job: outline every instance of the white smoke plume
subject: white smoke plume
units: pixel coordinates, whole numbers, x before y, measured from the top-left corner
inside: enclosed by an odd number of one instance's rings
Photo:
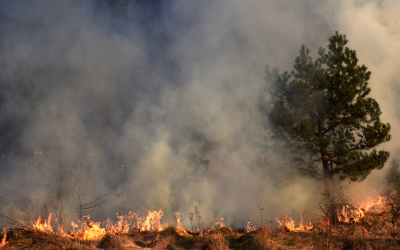
[[[21,201],[33,210],[40,209],[50,196],[57,202],[63,196],[68,218],[76,220],[74,197],[78,187],[86,203],[104,194],[109,194],[105,203],[88,211],[96,220],[103,221],[123,209],[137,211],[162,208],[167,214],[167,221],[172,223],[174,211],[182,212],[184,225],[189,226],[189,220],[183,216],[201,201],[202,224],[210,226],[216,217],[225,217],[228,224],[243,228],[250,218],[257,226],[260,216],[257,206],[264,208],[264,218],[273,218],[285,213],[316,213],[311,206],[319,184],[312,179],[292,176],[285,169],[285,157],[271,151],[266,133],[266,116],[260,111],[259,103],[265,92],[264,71],[266,64],[275,65],[283,71],[290,71],[301,44],[305,44],[316,58],[318,47],[326,47],[330,36],[336,31],[347,36],[350,48],[356,50],[361,64],[365,64],[372,72],[370,87],[383,112],[382,121],[392,124],[392,141],[380,147],[391,152],[391,160],[396,159],[398,130],[397,97],[399,93],[397,67],[400,56],[400,21],[396,12],[400,4],[395,0],[372,1],[351,0],[335,1],[242,1],[238,0],[200,1],[176,0],[166,4],[170,15],[181,16],[184,23],[174,23],[171,16],[160,17],[154,25],[163,28],[168,40],[162,41],[142,32],[140,24],[126,25],[93,3],[46,1],[35,1],[28,6],[8,4],[11,20],[2,35],[11,48],[2,57],[7,63],[3,71],[10,81],[21,68],[48,92],[35,94],[44,96],[31,105],[33,114],[24,128],[21,143],[28,152],[40,151],[31,162],[13,161],[9,176],[1,180],[1,212],[15,210],[15,201]],[[349,185],[349,191],[356,199],[377,195],[384,182],[387,167],[380,171],[374,171],[364,182]],[[139,16],[141,11],[129,8],[131,19]]]

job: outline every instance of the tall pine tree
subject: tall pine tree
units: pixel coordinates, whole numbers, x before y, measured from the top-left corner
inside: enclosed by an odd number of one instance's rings
[[[378,103],[368,96],[371,90],[367,87],[371,72],[367,71],[367,67],[358,63],[356,52],[346,47],[347,41],[346,36],[336,33],[329,38],[328,50],[320,48],[318,52],[319,58],[314,61],[309,55],[309,50],[303,45],[300,50],[300,54],[295,60],[294,69],[290,75],[287,71],[280,75],[278,69],[267,66],[266,75],[267,89],[270,95],[268,110],[268,116],[272,126],[272,130],[277,137],[286,141],[291,148],[307,149],[311,156],[321,167],[325,180],[331,180],[334,175],[338,175],[342,179],[348,178],[353,181],[364,180],[373,169],[381,169],[389,156],[389,151],[376,151],[376,146],[390,140],[390,124],[381,123],[380,119],[381,111]]]

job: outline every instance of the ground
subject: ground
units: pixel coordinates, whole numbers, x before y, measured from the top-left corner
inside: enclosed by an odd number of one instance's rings
[[[8,231],[6,244],[1,249],[177,249],[208,249],[212,250],[223,249],[345,249],[400,249],[400,230],[389,222],[387,213],[370,212],[358,223],[338,223],[331,225],[324,223],[314,224],[313,229],[307,231],[293,232],[265,227],[261,227],[249,232],[224,227],[209,231],[203,235],[193,233],[189,236],[180,235],[173,227],[169,227],[159,232],[152,231],[136,232],[114,235],[107,235],[101,239],[89,241],[77,240],[25,226]]]

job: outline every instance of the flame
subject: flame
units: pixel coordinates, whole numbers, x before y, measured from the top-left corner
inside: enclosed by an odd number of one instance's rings
[[[357,222],[361,219],[366,216],[366,212],[367,212],[372,208],[376,206],[381,207],[385,206],[384,205],[384,199],[382,196],[378,196],[378,198],[376,201],[372,198],[367,196],[367,200],[363,202],[359,203],[358,203],[356,207],[352,207],[348,205],[343,206],[338,209],[337,212],[337,216],[339,221],[341,222],[350,223]]]
[[[180,221],[180,212],[176,212],[174,213],[177,218],[177,224],[176,229],[179,230],[184,230],[184,228],[181,222]]]
[[[299,227],[295,227],[295,223],[291,217],[288,221],[287,219],[287,215],[282,215],[281,217],[281,221],[277,218],[276,217],[276,221],[278,224],[281,232],[290,231],[297,232],[307,230],[311,230],[313,227],[311,218],[309,218],[308,217],[307,222],[304,226],[303,223],[303,219],[301,216],[301,221],[299,225]]]
[[[70,237],[70,235],[69,235],[65,232],[64,231],[61,225],[58,225],[57,230],[58,231],[57,234],[61,235],[59,236]]]
[[[212,231],[215,227],[218,228],[226,227],[224,223],[224,220],[226,220],[222,217],[218,218],[220,219],[217,218],[215,219],[216,221],[212,227],[211,229]]]
[[[174,213],[177,218],[177,222],[176,231],[177,233],[183,236],[187,236],[189,237],[193,236],[189,234],[186,230],[183,225],[180,221],[180,212],[176,212]]]
[[[256,230],[256,228],[252,223],[251,221],[248,221],[244,232],[246,233]]]
[[[328,226],[331,225],[330,220],[328,219],[326,220],[321,221],[320,225],[324,226]]]
[[[61,236],[68,237],[72,239],[91,240],[96,240],[101,239],[107,235],[114,235],[128,233],[132,230],[143,231],[163,231],[167,226],[167,224],[162,224],[161,219],[163,215],[162,208],[158,211],[154,211],[148,210],[147,217],[142,217],[137,213],[129,212],[128,214],[122,215],[116,214],[118,219],[117,223],[113,224],[109,218],[106,222],[106,225],[102,227],[101,223],[90,220],[90,216],[84,216],[83,222],[79,221],[80,225],[76,224],[72,221],[71,224],[72,229],[70,234],[66,233],[60,224],[57,229],[57,234]],[[347,205],[341,207],[336,211],[340,221],[348,223],[353,222],[357,222],[364,217],[369,210],[377,206],[381,207],[385,206],[383,197],[379,196],[377,200],[367,197],[366,201],[359,203],[354,207]],[[304,225],[302,216],[299,226],[296,227],[294,220],[286,215],[282,215],[280,219],[276,218],[280,231],[285,232],[289,231],[296,232],[307,230],[314,228],[310,217]],[[36,220],[31,221],[33,229],[49,232],[54,232],[51,224],[52,214],[51,212],[46,220],[40,217]],[[177,219],[176,230],[178,234],[189,237],[193,235],[188,233],[181,222],[180,212],[174,212]],[[221,216],[215,222],[211,229],[227,227],[224,223],[225,219]],[[245,233],[253,231],[257,228],[249,220],[245,229]],[[7,236],[5,227],[4,234],[0,246],[1,247],[5,245]],[[328,220],[320,223],[322,225],[329,225],[332,223]],[[199,235],[203,235],[207,232],[198,230]],[[173,196],[170,201],[175,204]],[[134,223],[134,218],[137,221]]]
[[[116,214],[119,220],[116,224],[117,225],[113,225],[110,219],[107,219],[106,228],[107,233],[115,235],[115,234],[128,233],[130,228],[131,223],[132,224],[129,220],[130,220],[134,217],[135,213],[132,213],[130,210],[129,213],[126,215],[119,215],[118,213]]]
[[[39,215],[39,218],[37,220],[33,222],[33,228],[38,229],[42,231],[53,232],[53,230],[51,226],[52,213],[50,213],[47,220],[45,218],[43,223],[42,224],[42,219]]]
[[[307,222],[305,226],[306,231],[307,230],[311,230],[313,228],[312,221],[312,220],[313,219],[309,218],[308,217]]]
[[[79,230],[74,229],[76,228],[78,227],[72,220],[71,225],[74,228],[72,235],[71,233],[72,238],[80,239],[85,240],[92,240],[101,239],[106,235],[106,231],[105,228],[101,228],[101,223],[99,222],[94,222],[90,220],[90,216],[89,215],[85,216],[84,215],[84,220],[82,223],[81,229]]]
[[[156,211],[149,211],[144,223],[142,225],[141,224],[140,231],[152,231],[150,230],[158,231],[162,231],[164,228],[162,224],[160,222],[161,218],[163,215],[162,209],[161,208],[158,212]]]
[[[6,244],[6,240],[7,236],[6,228],[3,228],[4,233],[1,243],[0,242],[0,247],[2,247]]]
[[[101,222],[93,222],[88,215],[84,217],[83,222],[79,221],[81,225],[79,225],[71,221],[71,228],[72,226],[71,234],[67,234],[59,224],[57,231],[57,235],[68,237],[73,239],[90,240],[102,239],[107,234],[115,235],[117,234],[128,233],[131,229],[141,231],[161,231],[168,226],[165,224],[161,224],[161,217],[163,216],[162,209],[158,211],[148,211],[146,218],[139,216],[139,213],[133,213],[130,211],[125,215],[119,215],[117,212],[117,218],[120,220],[114,225],[108,218],[105,228],[101,226]],[[42,231],[53,232],[51,224],[52,214],[50,213],[47,219],[43,219],[40,217],[32,222],[32,227]],[[180,234],[187,236],[191,236],[186,231],[180,221],[180,213],[176,213],[178,223],[177,228]],[[135,217],[136,223],[131,222]]]

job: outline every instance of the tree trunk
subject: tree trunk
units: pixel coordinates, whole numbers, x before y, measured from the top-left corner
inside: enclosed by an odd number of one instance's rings
[[[332,179],[332,174],[330,170],[329,169],[329,161],[325,159],[326,157],[326,155],[323,155],[322,158],[323,165],[324,177],[326,184],[329,184],[330,186]]]
[[[331,196],[329,200],[329,204],[328,205],[329,209],[328,218],[331,224],[336,224],[338,221],[337,209],[338,209],[338,194],[333,182],[333,177],[332,172],[329,168],[329,161],[325,159],[328,157],[324,156],[326,157],[322,157],[325,185],[327,190],[331,190],[329,192]]]

